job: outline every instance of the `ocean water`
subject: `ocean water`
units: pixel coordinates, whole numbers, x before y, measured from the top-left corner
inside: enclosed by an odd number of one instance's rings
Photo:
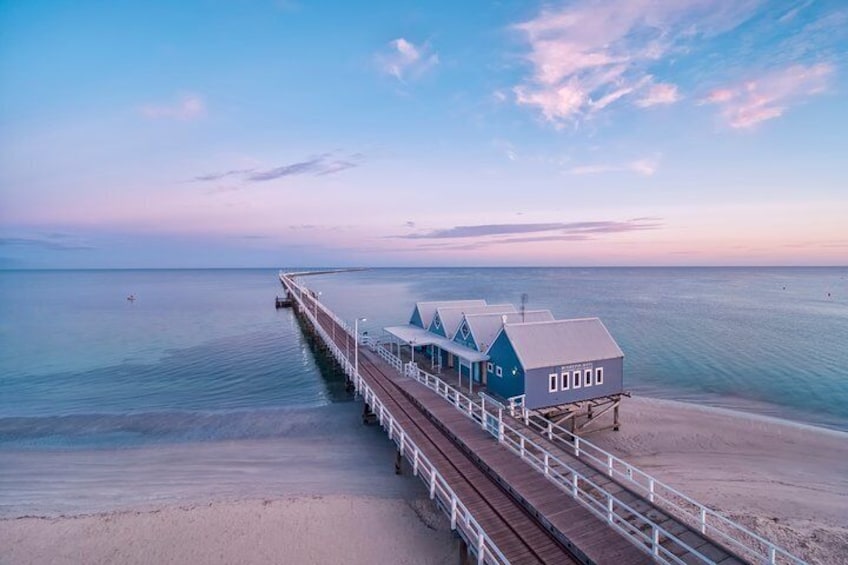
[[[393,448],[377,430],[359,425],[358,405],[344,393],[341,379],[318,365],[290,310],[275,310],[273,300],[281,291],[276,270],[0,271],[0,515],[75,513],[180,500],[325,492],[394,495],[412,487],[389,480]],[[559,318],[599,316],[625,351],[625,387],[635,393],[749,411],[848,431],[848,269],[506,269],[383,269],[313,276],[307,281],[342,318],[368,317],[362,328],[377,335],[383,326],[406,323],[415,301],[463,298],[519,303],[522,292],[529,296],[528,308],[548,308]]]

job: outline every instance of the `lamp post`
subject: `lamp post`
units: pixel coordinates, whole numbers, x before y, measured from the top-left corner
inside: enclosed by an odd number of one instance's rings
[[[359,333],[358,326],[360,321],[367,321],[367,318],[363,317],[361,318],[356,318],[355,322],[355,326],[354,359],[354,377],[355,379],[359,377],[358,368],[358,341]]]

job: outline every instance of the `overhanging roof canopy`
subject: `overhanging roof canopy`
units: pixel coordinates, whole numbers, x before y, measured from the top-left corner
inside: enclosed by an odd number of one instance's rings
[[[434,345],[463,359],[470,362],[488,361],[489,356],[475,350],[469,348],[416,326],[412,325],[385,327],[384,330],[406,344],[411,344],[418,346]]]

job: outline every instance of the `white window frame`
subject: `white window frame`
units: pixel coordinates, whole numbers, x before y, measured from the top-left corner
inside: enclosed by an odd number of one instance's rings
[[[496,366],[495,368],[495,372],[498,377],[502,377],[503,376],[502,367],[500,366]]]
[[[492,362],[487,362],[487,372],[490,373],[494,372],[494,367]]]
[[[584,381],[583,386],[586,387],[591,387],[593,382],[593,380],[592,369],[586,369],[583,371],[584,377]]]
[[[595,368],[595,385],[602,385],[604,382],[603,367],[599,367]]]
[[[572,388],[577,389],[581,388],[582,384],[582,371],[578,370],[572,372]]]
[[[441,321],[439,315],[437,314],[434,319],[434,327],[435,329],[439,329],[441,326]]]
[[[549,373],[549,393],[557,392],[558,389],[557,386],[559,379],[559,375],[556,373]]]
[[[463,339],[467,340],[470,334],[470,330],[467,325],[467,323],[463,323],[463,324],[460,329],[460,333],[461,333]]]
[[[566,371],[562,371],[560,377],[560,390],[564,391],[570,389],[570,372]]]

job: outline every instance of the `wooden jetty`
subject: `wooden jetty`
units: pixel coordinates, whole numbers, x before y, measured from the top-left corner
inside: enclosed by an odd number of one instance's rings
[[[556,424],[517,406],[504,406],[482,392],[475,399],[411,363],[405,363],[376,340],[358,334],[358,322],[351,328],[318,300],[318,295],[300,284],[298,277],[309,273],[280,273],[280,279],[295,311],[319,337],[347,375],[352,389],[364,400],[363,421],[378,421],[398,448],[397,471],[402,457],[427,486],[431,497],[449,517],[451,525],[463,541],[465,552],[479,563],[684,563],[737,564],[742,563],[803,564],[798,558]]]

